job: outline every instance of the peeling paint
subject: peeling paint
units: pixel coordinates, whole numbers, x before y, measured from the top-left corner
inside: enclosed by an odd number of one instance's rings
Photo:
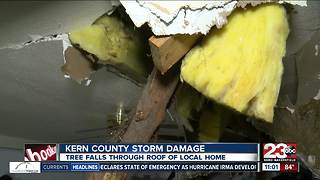
[[[315,56],[318,56],[319,54],[319,45],[317,43],[315,46]]]

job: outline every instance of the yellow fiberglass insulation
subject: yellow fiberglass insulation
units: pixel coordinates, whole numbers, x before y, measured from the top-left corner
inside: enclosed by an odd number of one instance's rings
[[[141,34],[132,27],[128,26],[117,17],[109,16],[105,15],[98,19],[95,23],[90,26],[74,31],[69,34],[69,38],[72,43],[73,44],[77,45],[82,49],[91,54],[93,54],[98,58],[100,63],[105,64],[109,64],[118,66],[122,66],[133,71],[138,75],[147,76],[149,65],[146,61],[147,57],[146,56],[146,50],[144,42],[141,39]]]
[[[283,69],[282,58],[285,54],[286,41],[289,31],[285,8],[280,5],[274,4],[267,4],[259,6],[235,11],[228,19],[228,23],[221,29],[214,29],[204,38],[202,42],[191,50],[184,58],[181,69],[181,79],[209,98],[228,106],[242,113],[272,122],[274,110],[273,109],[276,103],[279,91]]]

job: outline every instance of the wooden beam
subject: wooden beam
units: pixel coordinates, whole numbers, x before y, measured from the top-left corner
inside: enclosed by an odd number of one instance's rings
[[[131,112],[132,116],[130,124],[122,138],[122,142],[127,143],[145,143],[149,141],[165,117],[166,111],[167,106],[174,92],[179,81],[178,68],[176,67],[172,69],[167,73],[163,75],[154,67],[153,71],[149,77],[146,85],[143,90],[142,95],[135,109]],[[126,178],[126,173],[122,172],[114,173],[108,173],[103,174],[103,180],[122,180]]]
[[[197,35],[178,35],[162,37],[151,36],[149,39],[149,43],[152,56],[153,57],[153,61],[158,70],[163,74],[165,73],[176,63],[190,50],[199,38],[201,35],[195,34]]]
[[[137,143],[148,142],[149,140],[164,118],[166,113],[166,108],[169,101],[178,83],[179,79],[178,72],[177,68],[171,70],[164,76],[155,68],[154,68],[143,91],[142,95],[135,110],[134,111],[132,120],[127,130],[124,135],[122,140],[127,143]]]

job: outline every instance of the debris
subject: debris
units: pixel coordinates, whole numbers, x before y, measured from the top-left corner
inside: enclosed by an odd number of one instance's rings
[[[272,123],[273,117],[273,108],[277,100],[283,68],[282,59],[285,53],[285,45],[289,30],[285,9],[281,5],[271,4],[266,4],[244,10],[240,9],[230,16],[228,24],[223,29],[213,29],[204,39],[201,44],[195,47],[187,54],[182,63],[181,70],[181,79],[189,84],[206,96],[218,102],[226,105],[238,111],[267,121]]]
[[[227,16],[239,6],[244,8],[247,4],[256,5],[263,3],[278,2],[275,0],[246,1],[240,0],[231,0],[209,1],[150,1],[140,0],[132,1],[120,0],[121,4],[125,7],[126,11],[136,26],[139,27],[146,23],[150,26],[155,35],[163,35],[186,34],[193,34],[198,33],[207,34],[213,26],[220,28],[227,23]],[[284,2],[296,5],[306,6],[306,1],[295,1],[287,0],[280,3]]]
[[[292,115],[295,111],[295,109],[287,107],[286,108]]]
[[[85,78],[85,84],[83,85],[88,86],[91,84],[91,80],[87,78]]]
[[[214,24],[215,26],[220,27],[227,22],[226,18],[232,11],[236,7],[237,1],[229,1],[191,1],[186,3],[185,1],[120,1],[122,5],[126,8],[126,11],[129,15],[137,27],[139,27],[146,23],[151,27],[154,34],[159,35],[190,34],[199,33],[206,34]]]

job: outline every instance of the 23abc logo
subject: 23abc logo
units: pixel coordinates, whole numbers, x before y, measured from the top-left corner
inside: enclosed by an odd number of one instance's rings
[[[277,158],[281,159],[286,158],[296,158],[296,144],[289,144],[281,143],[277,144],[271,143],[266,143],[268,144],[263,144],[263,158],[269,158],[273,159]]]

